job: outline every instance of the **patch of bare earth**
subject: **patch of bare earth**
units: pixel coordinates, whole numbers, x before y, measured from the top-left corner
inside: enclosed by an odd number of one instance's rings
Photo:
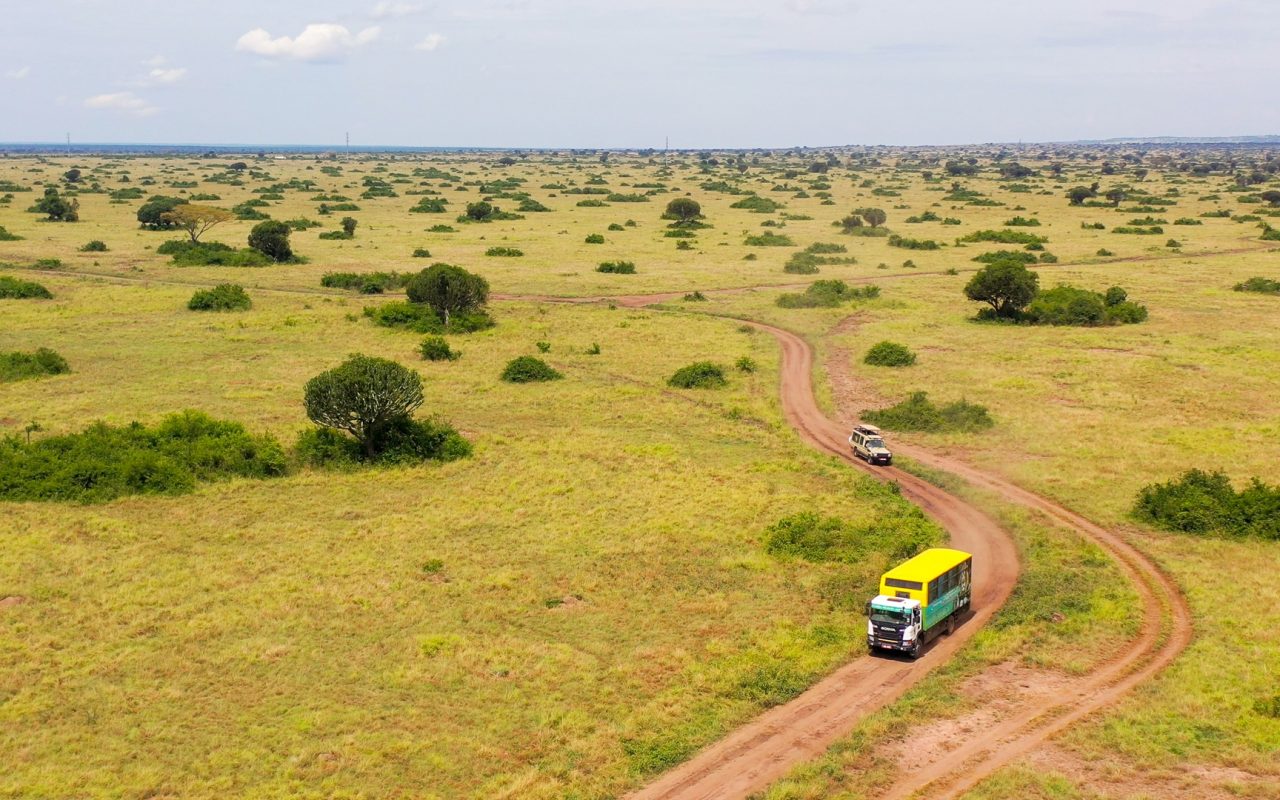
[[[947,754],[1020,711],[1043,704],[1046,699],[1064,695],[1084,680],[1053,671],[1035,669],[1008,662],[993,666],[960,684],[959,692],[972,702],[975,710],[958,717],[938,720],[910,729],[902,739],[886,745],[887,755],[897,766],[900,772],[915,771],[934,763]]]
[[[1108,759],[1088,760],[1057,745],[1047,745],[1034,751],[1026,760],[1025,764],[1038,772],[1064,776],[1079,788],[1109,800],[1147,800],[1154,797],[1163,800],[1238,800],[1242,798],[1280,798],[1280,777],[1265,777],[1234,768],[1185,763],[1156,770],[1138,770],[1131,765]]]
[[[828,349],[824,365],[841,424],[850,427],[856,422],[861,412],[884,404],[883,399],[874,393],[865,381],[857,380],[850,366],[853,355],[849,349],[833,345]],[[828,340],[833,335],[851,332],[863,322],[865,315],[860,312],[843,319],[827,333]]]

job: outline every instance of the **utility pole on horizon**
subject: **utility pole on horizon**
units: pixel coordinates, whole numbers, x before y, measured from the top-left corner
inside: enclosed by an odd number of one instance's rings
[[[345,155],[344,160],[349,161],[350,155],[350,136],[348,131],[345,135]]]

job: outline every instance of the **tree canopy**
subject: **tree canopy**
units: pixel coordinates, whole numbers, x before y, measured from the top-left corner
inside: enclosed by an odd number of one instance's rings
[[[234,219],[235,215],[230,211],[212,206],[183,203],[168,211],[162,212],[161,219],[168,224],[186,231],[192,243],[198,243],[199,237],[216,225]]]
[[[288,261],[294,256],[289,241],[289,237],[292,230],[288,224],[280,221],[272,220],[266,220],[255,225],[248,238],[249,246],[278,262]]]
[[[698,219],[702,217],[700,204],[691,198],[683,197],[671,200],[667,206],[662,218],[674,220],[678,223],[687,223]]]
[[[368,457],[376,456],[381,438],[388,428],[397,421],[408,418],[424,401],[421,377],[415,372],[395,362],[386,359],[355,354],[338,367],[315,376],[305,386],[304,401],[308,417],[317,424],[348,432],[354,436]]]
[[[451,315],[478,310],[488,302],[489,284],[484,278],[457,266],[441,263],[437,263],[423,270],[406,283],[406,292],[410,302],[428,305],[437,315],[448,326]]]
[[[988,303],[998,318],[1015,318],[1036,296],[1038,289],[1038,274],[1027,269],[1024,264],[1011,260],[1001,260],[987,266],[974,275],[964,289],[965,295],[971,300]]]

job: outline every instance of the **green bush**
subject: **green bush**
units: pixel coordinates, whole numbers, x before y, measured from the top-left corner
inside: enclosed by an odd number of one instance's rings
[[[668,381],[668,385],[678,388],[719,388],[728,385],[723,368],[711,362],[703,361],[685,366],[676,371]]]
[[[991,242],[1006,244],[1043,244],[1048,242],[1048,238],[1022,231],[1000,230],[992,230],[988,229],[976,231],[960,238],[958,241],[966,243]]]
[[[473,450],[472,445],[451,426],[438,420],[415,420],[405,415],[390,422],[380,434],[376,455],[369,458],[355,439],[333,428],[319,427],[306,430],[299,435],[294,448],[295,456],[300,463],[317,468],[348,469],[363,465],[381,465],[412,464],[427,461],[448,462],[471,456]]]
[[[586,244],[605,244],[605,237],[601,234],[590,234],[584,240]]]
[[[79,248],[79,252],[108,252],[108,247],[102,240],[91,240]]]
[[[636,268],[634,262],[624,261],[619,261],[615,262],[603,262],[596,267],[596,271],[601,273],[622,274],[636,274]]]
[[[810,254],[819,255],[847,253],[847,246],[839,243],[831,243],[815,242],[806,247],[804,252]]]
[[[1135,516],[1162,529],[1197,534],[1222,534],[1280,540],[1280,486],[1269,486],[1255,478],[1243,491],[1236,491],[1225,474],[1219,472],[1209,473],[1193,468],[1178,479],[1161,484],[1151,484],[1140,490],[1134,509]]]
[[[1248,292],[1254,292],[1270,294],[1280,294],[1280,281],[1261,277],[1254,277],[1233,286],[1235,291]],[[0,297],[6,296],[3,293],[3,284],[0,282]],[[1,277],[0,281],[4,281]]]
[[[417,204],[408,210],[412,213],[443,213],[447,211],[447,200],[440,198],[422,197]]]
[[[1052,289],[1039,291],[1026,308],[1022,318],[1033,324],[1077,326],[1090,326],[1139,323],[1146,320],[1148,315],[1146,307],[1127,300],[1127,295],[1121,287],[1112,287],[1104,294],[1066,285],[1061,285]]]
[[[1042,224],[1037,218],[1028,218],[1020,216],[1016,216],[1002,223],[1007,227],[1037,227]]]
[[[805,559],[812,562],[835,562],[860,565],[871,558],[882,560],[886,555],[895,560],[909,558],[933,545],[936,537],[926,520],[919,514],[899,517],[891,521],[857,527],[835,517],[824,517],[812,512],[801,512],[783,518],[769,527],[766,534],[764,548],[771,555]]]
[[[459,359],[462,353],[451,349],[448,341],[441,336],[433,335],[423,339],[419,346],[419,352],[424,360],[437,361],[451,361]]]
[[[16,435],[0,441],[0,499],[18,501],[62,501],[98,503],[133,494],[179,494],[191,491],[199,483],[234,478],[269,478],[286,474],[287,458],[277,442],[269,436],[252,436],[239,423],[217,420],[194,410],[171,415],[153,428],[136,422],[118,428],[98,422],[81,433],[39,439],[28,444]]]
[[[783,208],[783,204],[777,202],[771,199],[754,195],[750,195],[730,205],[731,208],[740,209],[744,209],[754,213],[771,213]]]
[[[754,373],[758,370],[758,365],[755,360],[747,356],[741,356],[735,363],[735,368],[741,372],[749,374]]]
[[[916,355],[904,345],[887,341],[881,341],[871,347],[864,358],[864,363],[877,366],[898,367],[913,365],[916,361]]]
[[[251,299],[241,286],[232,284],[223,284],[207,290],[200,290],[194,293],[188,303],[188,309],[204,311],[221,311],[248,310],[252,305]]]
[[[320,282],[322,286],[330,288],[337,288],[357,291],[363,294],[382,294],[388,291],[403,288],[414,273],[384,272],[360,273],[343,272],[339,273],[330,272],[323,275]]]
[[[520,257],[524,255],[523,251],[517,248],[500,246],[487,248],[485,255],[491,257]]]
[[[0,353],[0,383],[10,382],[70,372],[70,368],[65,359],[53,350],[46,348],[38,348],[35,352],[29,353],[19,351]]]
[[[469,333],[494,327],[494,320],[484,311],[477,311],[451,314],[448,324],[444,323],[436,312],[427,305],[408,302],[391,302],[378,307],[366,307],[363,314],[379,326],[425,334]]]
[[[876,299],[880,294],[880,288],[874,285],[868,285],[861,287],[850,287],[842,280],[819,280],[810,285],[803,294],[781,294],[775,302],[779,307],[790,308],[838,307],[847,301]]]
[[[23,237],[13,234],[1,225],[0,227],[0,241],[21,241]]]
[[[894,234],[889,237],[887,242],[890,246],[914,250],[935,250],[940,249],[940,245],[936,241],[925,239],[917,239],[904,237]]]
[[[974,432],[992,427],[994,423],[985,407],[962,400],[943,406],[937,406],[929,400],[926,392],[916,392],[896,405],[885,409],[863,411],[862,419],[890,430],[905,431],[952,432]]]
[[[553,381],[562,379],[563,375],[542,360],[531,356],[520,356],[510,361],[503,370],[500,378],[504,381],[514,383],[523,383]]]
[[[49,299],[54,296],[47,288],[38,283],[15,278],[11,276],[0,275],[0,299]]]
[[[328,231],[318,234],[318,238],[321,240],[349,240],[354,238],[353,234],[349,234],[342,230],[336,230],[332,231]]]
[[[780,234],[776,234],[770,231],[766,231],[760,235],[747,236],[744,243],[749,246],[755,246],[759,247],[770,246],[780,246],[791,247],[796,245],[788,236]]]
[[[996,251],[985,252],[971,259],[976,262],[992,264],[1003,261],[1011,261],[1015,263],[1026,264],[1036,263],[1038,259],[1034,253],[1023,251],[1000,250]]]
[[[411,255],[415,258],[429,258],[433,256],[428,249],[420,247],[414,249]]]
[[[172,263],[176,266],[211,266],[260,267],[270,265],[273,260],[256,250],[248,248],[238,250],[219,242],[207,242],[193,243],[188,240],[171,240],[165,242],[156,249],[157,254],[172,256]]]

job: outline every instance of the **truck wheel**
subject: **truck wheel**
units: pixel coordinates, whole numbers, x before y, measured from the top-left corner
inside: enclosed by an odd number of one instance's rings
[[[947,636],[951,636],[954,631],[955,625],[955,616],[954,614],[948,617],[946,631]]]
[[[919,658],[921,650],[920,640],[918,638],[914,643],[909,653],[910,657],[914,660]]]

